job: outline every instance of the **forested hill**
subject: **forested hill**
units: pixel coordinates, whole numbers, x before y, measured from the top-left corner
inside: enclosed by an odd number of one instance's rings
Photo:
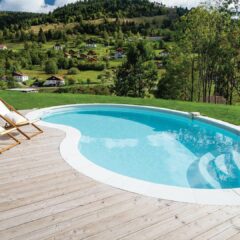
[[[63,7],[57,9],[51,13],[47,14],[27,13],[0,12],[0,29],[8,28],[21,29],[26,29],[32,26],[47,23],[52,23],[61,22],[63,23],[78,22],[82,20],[92,20],[102,18],[118,18],[127,17],[125,18],[141,17],[145,16],[145,17],[165,15],[171,14],[173,12],[179,16],[181,16],[185,14],[187,10],[182,8],[171,9],[166,7],[160,3],[155,3],[148,0],[86,0],[70,4]]]
[[[0,10],[0,29],[2,29],[10,27],[12,25],[16,25],[17,28],[21,27],[22,28],[26,28],[32,25],[37,25],[45,22],[45,19],[46,15],[44,14],[35,13],[21,12],[1,12]]]
[[[148,0],[90,0],[69,4],[67,6],[57,9],[53,12],[53,16],[58,18],[60,20],[74,16],[80,16],[84,19],[94,19],[99,18],[104,16],[107,17],[125,17],[132,18],[130,17],[151,16],[162,15],[167,13],[167,8],[160,3],[155,3]]]

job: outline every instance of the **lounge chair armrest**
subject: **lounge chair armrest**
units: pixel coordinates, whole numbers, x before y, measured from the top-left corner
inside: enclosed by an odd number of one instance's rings
[[[0,114],[0,118],[4,120],[4,122],[5,122],[10,125],[14,126],[15,124],[8,118]]]
[[[2,136],[6,134],[11,133],[11,132],[16,130],[15,126],[14,128],[7,129],[6,131],[0,133],[0,136]]]

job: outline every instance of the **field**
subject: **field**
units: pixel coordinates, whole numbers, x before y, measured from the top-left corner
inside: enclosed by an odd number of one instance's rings
[[[166,16],[164,15],[160,15],[162,16],[144,17],[126,18],[121,18],[120,22],[133,22],[137,24],[139,24],[144,23],[142,24],[156,22],[160,25],[165,18],[166,20]],[[54,24],[43,24],[35,26],[32,26],[31,29],[34,33],[38,33],[41,27],[44,31],[45,31],[57,29],[71,29],[77,24],[75,23],[70,23],[66,24],[60,23],[56,23]],[[98,25],[104,22],[104,19],[102,18],[95,20],[85,20],[82,22]],[[116,20],[116,18],[108,18],[107,20],[110,22],[115,22]]]
[[[71,78],[75,80],[79,83],[86,83],[89,78],[92,84],[101,84],[100,76],[105,74],[107,71],[112,73],[111,75],[115,75],[113,73],[112,71],[121,65],[124,59],[111,59],[109,62],[109,69],[101,71],[89,70],[80,71],[75,75],[68,75],[68,70],[60,69],[57,74],[58,75],[63,77],[67,79]],[[29,76],[30,80],[26,85],[32,84],[34,79],[43,80],[43,81],[52,76],[52,74],[46,74],[43,68],[43,66],[39,66],[35,65],[30,69],[25,68],[20,71]],[[86,53],[90,50],[94,50],[97,54],[98,58],[98,63],[105,64],[102,58],[110,54],[110,52],[114,52],[115,47],[105,46],[102,44],[97,44],[97,47],[93,49],[86,49],[84,53]],[[24,43],[8,43],[8,47],[14,51],[18,52],[24,49]],[[52,41],[42,45],[42,51],[46,52],[48,50],[52,49],[56,42]],[[69,50],[71,49],[76,51],[80,50],[74,46],[74,39],[70,39],[67,44]],[[109,84],[113,83],[112,78],[105,80],[105,84]],[[163,69],[158,69],[160,77],[164,71]],[[161,50],[155,50],[155,54],[158,55]]]
[[[225,121],[238,125],[240,125],[240,106],[235,106],[219,105],[200,103],[178,101],[157,99],[151,99],[129,98],[125,97],[105,96],[88,95],[72,94],[59,94],[45,93],[29,94],[7,91],[0,91],[0,97],[16,107],[18,109],[27,109],[40,108],[52,106],[68,104],[85,103],[120,103],[125,104],[144,105],[161,107],[190,112],[199,112],[204,115]]]
[[[90,79],[92,83],[101,83],[99,79],[99,75],[103,75],[106,71],[96,71],[92,70],[84,71],[79,71],[79,73],[75,75],[68,75],[68,70],[64,70],[60,69],[57,75],[61,76],[65,78],[70,78],[74,79],[79,82],[86,82],[88,78],[89,79]],[[44,70],[43,71],[43,66],[33,66],[30,70],[25,68],[20,71],[27,75],[28,75],[30,79],[34,79],[45,80],[51,76],[53,75],[51,74],[46,74]],[[105,47],[105,46],[101,44],[97,44],[97,48],[91,49],[94,50],[97,54],[99,59],[98,63],[104,63],[101,59],[112,51],[114,51],[114,47]],[[121,65],[123,60],[121,59],[116,60],[112,58],[109,62],[109,70],[107,71],[111,71]],[[24,49],[24,44],[22,43],[7,43],[8,47],[14,51],[19,52],[19,51]],[[46,51],[52,49],[53,47],[56,43],[55,41],[50,41],[52,42],[47,42],[46,44],[42,44],[42,51]],[[68,46],[68,50],[72,49],[76,51],[80,50],[78,48],[74,46],[74,39],[70,39],[67,44]],[[86,49],[85,54],[88,50],[92,50],[90,49]],[[30,84],[33,81],[29,81]]]

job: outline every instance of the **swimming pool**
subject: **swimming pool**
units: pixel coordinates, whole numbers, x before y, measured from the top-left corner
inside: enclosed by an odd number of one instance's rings
[[[42,120],[45,125],[68,129],[71,133],[67,138],[68,143],[62,144],[66,160],[75,168],[97,180],[128,190],[152,196],[176,200],[184,198],[183,194],[189,195],[186,201],[195,202],[199,193],[216,192],[228,193],[228,197],[235,195],[240,187],[240,138],[239,129],[229,124],[225,124],[203,117],[197,117],[192,120],[191,114],[187,113],[155,108],[117,105],[78,105],[44,110],[41,112]],[[181,194],[183,196],[164,197],[162,193],[158,195],[159,190],[158,186],[164,189],[165,193],[174,190],[177,195]],[[146,188],[147,193],[135,189],[137,184],[139,188]],[[76,146],[71,151],[71,144]],[[78,165],[83,159],[82,166]]]

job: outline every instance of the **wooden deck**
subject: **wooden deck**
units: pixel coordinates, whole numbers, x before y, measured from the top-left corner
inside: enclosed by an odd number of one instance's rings
[[[45,128],[45,133],[29,141],[25,141],[20,145],[0,156],[0,240],[8,240],[12,239],[19,240],[45,239],[52,240],[86,239],[91,240],[114,240],[118,239],[141,240],[157,239],[168,240],[208,239],[215,240],[229,239],[240,240],[240,207],[204,206],[155,199],[124,191],[99,183],[73,170],[61,157],[59,151],[59,145],[65,134],[57,130]]]

